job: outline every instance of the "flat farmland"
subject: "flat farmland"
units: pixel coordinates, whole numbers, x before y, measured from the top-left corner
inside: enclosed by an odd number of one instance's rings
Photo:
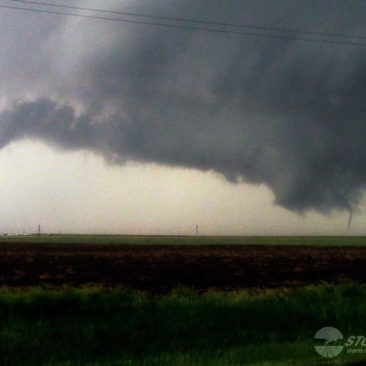
[[[366,327],[366,254],[365,237],[183,237],[133,236],[34,235],[30,236],[3,236],[0,241],[0,353],[1,365],[50,365],[65,366],[136,365],[168,366],[172,365],[211,366],[255,365],[259,366],[294,365],[358,365],[365,364],[365,354],[350,354],[346,348],[336,359],[327,359],[316,353],[313,345],[324,345],[323,341],[314,340],[315,332],[327,325],[341,330],[345,342],[351,334],[364,335]]]
[[[248,288],[270,288],[300,286],[323,282],[338,283],[350,281],[366,283],[366,247],[361,245],[292,245],[228,244],[222,245],[216,244],[159,244],[156,237],[132,237],[134,241],[140,244],[104,244],[92,242],[72,243],[51,242],[53,238],[49,237],[50,242],[46,242],[46,235],[42,243],[19,241],[7,242],[4,237],[0,245],[0,286],[23,287],[46,284],[57,286],[68,285],[74,286],[97,285],[112,287],[120,285],[156,293],[166,293],[178,286],[190,287],[202,292],[208,289],[233,290]],[[30,238],[35,241],[35,236]]]

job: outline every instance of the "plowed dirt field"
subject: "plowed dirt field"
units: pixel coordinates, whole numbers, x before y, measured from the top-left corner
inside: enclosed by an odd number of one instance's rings
[[[86,284],[94,284],[109,286],[125,285],[129,287],[159,293],[164,293],[179,285],[191,287],[201,291],[212,288],[225,290],[256,287],[265,288],[283,287],[313,284],[323,281],[337,283],[349,280],[366,283],[366,247],[269,246],[249,245],[161,245],[62,244],[0,243],[0,286],[24,287],[43,284],[60,286],[65,284],[79,286]]]

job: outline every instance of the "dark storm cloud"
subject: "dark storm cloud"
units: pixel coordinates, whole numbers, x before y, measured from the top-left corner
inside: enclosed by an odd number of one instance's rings
[[[27,87],[34,91],[33,101],[19,102],[0,114],[0,146],[24,137],[41,138],[61,148],[72,149],[88,149],[99,152],[112,162],[133,160],[196,168],[202,170],[214,170],[234,182],[242,180],[258,184],[265,184],[273,190],[278,205],[300,212],[310,209],[327,212],[333,209],[351,210],[359,203],[366,181],[366,102],[366,47],[310,43],[297,40],[277,40],[138,26],[118,27],[107,24],[72,23],[66,19],[52,31],[39,36],[39,43],[43,45],[37,77],[32,79],[26,71],[24,77],[29,85],[17,88],[21,96]],[[363,25],[366,14],[366,5],[361,1],[334,1],[330,9],[328,1],[212,1],[146,2],[132,9],[140,12],[210,19],[216,21],[257,24],[313,31],[366,35]],[[6,78],[10,84],[19,77],[8,71]],[[53,98],[44,98],[46,88]],[[70,40],[70,29],[76,32]],[[8,57],[3,54],[4,65]]]

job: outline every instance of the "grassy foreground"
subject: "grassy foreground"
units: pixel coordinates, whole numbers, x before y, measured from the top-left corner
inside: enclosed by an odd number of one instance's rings
[[[199,294],[184,288],[178,288],[167,296],[155,296],[123,288],[108,290],[99,288],[67,289],[33,288],[28,290],[0,289],[0,365],[145,365],[168,366],[223,365],[231,366],[248,365],[332,365],[354,363],[366,356],[347,355],[346,351],[336,358],[328,361],[317,354],[314,349],[314,333],[322,327],[331,326],[339,329],[345,335],[366,335],[366,286],[353,284],[333,285],[326,284],[298,289],[227,293],[211,292]]]

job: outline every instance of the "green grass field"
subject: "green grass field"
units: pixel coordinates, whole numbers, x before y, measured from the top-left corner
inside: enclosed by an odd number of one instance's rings
[[[71,243],[75,244],[79,243],[112,244],[131,244],[136,245],[140,244],[185,245],[280,245],[307,245],[330,246],[339,246],[350,245],[361,246],[366,245],[366,236],[172,236],[116,235],[60,235],[56,234],[54,235],[36,235],[0,236],[0,242],[18,242],[41,243]]]
[[[324,326],[333,326],[342,331],[346,339],[350,335],[366,335],[366,286],[353,284],[333,285],[326,284],[290,290],[242,291],[233,293],[209,292],[200,295],[188,289],[180,288],[165,296],[156,296],[123,288],[110,290],[98,288],[65,288],[60,290],[38,287],[27,290],[1,289],[0,294],[0,365],[123,365],[189,366],[290,365],[343,365],[366,359],[366,355],[350,355],[345,351],[334,359],[321,358],[314,350],[314,333]]]

